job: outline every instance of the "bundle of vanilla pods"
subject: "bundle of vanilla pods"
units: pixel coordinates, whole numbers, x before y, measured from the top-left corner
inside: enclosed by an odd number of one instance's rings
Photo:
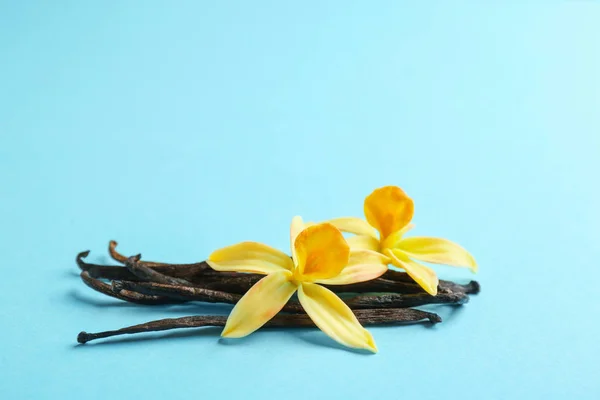
[[[235,304],[263,275],[244,273],[214,271],[205,261],[189,264],[172,264],[141,260],[141,255],[126,256],[116,251],[117,242],[109,241],[109,255],[121,265],[101,265],[84,262],[90,251],[79,253],[76,260],[81,272],[80,277],[86,285],[101,293],[121,300],[146,306],[199,302]],[[362,325],[385,325],[427,321],[434,323],[441,322],[440,315],[412,308],[432,304],[461,305],[469,302],[469,295],[478,293],[480,289],[479,283],[475,281],[463,284],[440,280],[437,295],[433,296],[427,293],[405,273],[391,269],[379,278],[369,281],[347,285],[326,286],[337,294],[351,308]],[[202,315],[159,320],[115,330],[95,333],[80,332],[77,339],[79,343],[119,335],[183,328],[226,325],[227,316]],[[310,318],[306,315],[297,299],[292,298],[278,315],[269,321],[266,326],[277,327],[309,327],[314,325]]]

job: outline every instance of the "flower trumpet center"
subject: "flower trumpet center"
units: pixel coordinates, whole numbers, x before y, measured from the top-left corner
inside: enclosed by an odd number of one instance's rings
[[[297,286],[299,286],[303,281],[304,280],[298,269],[299,268],[294,268],[293,272],[292,270],[292,275],[289,279],[290,282]]]
[[[386,249],[391,249],[396,248],[401,240],[402,235],[397,233],[393,233],[384,238],[383,237],[380,241],[379,248],[379,252],[383,253]]]

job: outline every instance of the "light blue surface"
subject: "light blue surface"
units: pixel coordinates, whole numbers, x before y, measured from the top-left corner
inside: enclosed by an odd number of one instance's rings
[[[508,399],[599,398],[598,363],[600,352],[598,319],[600,123],[600,7],[592,2],[530,2],[491,7],[458,2],[451,6],[364,2],[362,6],[343,1],[297,5],[268,2],[64,2],[2,2],[0,9],[0,248],[3,277],[0,281],[0,398],[5,399],[135,398],[354,399]],[[213,249],[244,240],[256,240],[287,250],[289,221],[297,213],[312,221],[342,215],[361,215],[363,198],[375,187],[390,184],[402,186],[416,201],[415,234],[451,238],[468,248],[479,261],[482,293],[461,309],[436,308],[445,321],[434,328],[423,325],[371,329],[381,352],[372,356],[345,351],[316,330],[266,330],[239,341],[222,343],[218,329],[148,335],[77,347],[77,332],[111,329],[155,319],[203,313],[227,313],[227,307],[194,305],[156,308],[127,305],[91,291],[79,281],[75,253],[90,248],[92,261],[107,262],[106,243],[115,238],[125,254],[142,253],[146,259],[187,262],[204,259]],[[440,266],[439,275],[465,281],[474,277],[468,272]]]

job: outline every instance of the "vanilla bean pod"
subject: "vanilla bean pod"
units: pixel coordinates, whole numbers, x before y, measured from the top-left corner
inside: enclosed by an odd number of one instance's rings
[[[90,274],[86,271],[82,271],[80,275],[83,282],[89,287],[105,295],[129,302],[147,305],[160,305],[165,304],[182,303],[179,301],[166,297],[147,295],[134,291],[125,290],[125,289],[117,291],[113,290],[112,286],[90,276]]]
[[[125,265],[128,270],[142,280],[152,282],[171,285],[190,285],[191,283],[184,279],[172,277],[157,271],[140,263],[141,254],[127,258]]]
[[[88,263],[83,260],[85,258],[89,255],[90,251],[86,250],[78,254],[76,258],[76,262],[80,269],[87,272],[90,277],[98,279],[117,280],[122,280],[137,281],[140,279],[132,273],[126,268],[122,266],[103,265]]]
[[[121,335],[161,331],[184,328],[194,328],[210,326],[224,327],[227,320],[227,316],[191,316],[179,318],[157,320],[116,330],[94,333],[80,332],[77,338],[78,342],[82,344],[98,339]],[[438,314],[412,309],[400,309],[355,310],[355,314],[361,325],[389,325],[428,320],[432,323],[442,322]],[[290,315],[278,314],[265,325],[265,327],[315,327],[312,321],[306,314],[296,314]]]
[[[83,259],[89,255],[90,251],[86,250],[78,254],[76,258],[77,264],[81,270],[88,271],[92,277],[100,279],[113,279],[138,280],[138,278],[122,265],[100,265],[85,262]],[[217,272],[211,269],[208,263],[203,262],[195,264],[185,264],[180,265],[168,264],[151,266],[152,269],[166,275],[176,278],[187,279],[196,277],[203,280],[205,276],[213,276]],[[148,263],[139,260],[139,264],[148,267]],[[125,264],[128,257],[121,263]],[[159,263],[150,263],[152,265]]]
[[[114,281],[109,285],[99,280],[90,277],[87,271],[82,271],[81,276],[82,280],[91,288],[106,295],[129,302],[148,305],[158,305],[197,301],[216,303],[236,304],[242,295],[181,285],[168,285],[150,282]],[[343,299],[350,308],[354,310],[369,308],[389,308],[412,307],[430,304],[448,304],[459,305],[468,302],[469,296],[461,292],[451,292],[447,293],[439,293],[436,297],[425,293],[409,294],[390,293],[375,295],[361,295]],[[292,300],[284,307],[283,311],[300,313],[304,310],[297,301]]]
[[[113,290],[118,292],[124,290],[130,291],[149,296],[156,296],[174,299],[182,301],[200,301],[212,303],[217,303],[236,304],[242,296],[240,294],[236,294],[195,287],[179,285],[172,285],[150,282],[113,281],[112,286]]]
[[[221,274],[214,270],[204,261],[195,263],[179,264],[165,263],[140,260],[137,262],[143,266],[154,269],[166,275],[185,279],[197,275],[202,275]],[[125,265],[130,257],[121,254],[116,250],[117,242],[113,240],[110,240],[108,249],[109,254],[113,259]]]
[[[411,307],[432,304],[452,304],[459,305],[468,302],[469,296],[461,292],[447,292],[432,296],[426,293],[408,294],[390,293],[375,295],[360,295],[341,299],[353,310],[361,309],[392,308]],[[152,296],[165,297],[183,301],[193,301],[216,302],[234,304],[241,298],[241,295],[189,286],[175,285],[167,285],[158,283],[144,282],[113,281],[113,289],[118,290],[126,290]],[[282,310],[289,312],[303,312],[303,308],[298,301],[291,299]]]
[[[463,292],[466,294],[478,294],[480,291],[480,285],[478,281],[472,280],[465,284],[460,284],[450,281],[444,281],[440,280],[440,284],[438,286],[439,289],[447,291],[458,292]]]

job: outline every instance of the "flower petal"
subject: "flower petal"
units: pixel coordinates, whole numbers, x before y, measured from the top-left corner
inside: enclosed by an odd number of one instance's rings
[[[246,336],[260,328],[280,311],[297,289],[297,285],[291,282],[292,273],[288,271],[283,271],[270,274],[260,280],[253,286],[248,291],[237,303],[230,314],[222,333],[222,337],[237,338]]]
[[[244,272],[264,274],[286,270],[291,270],[293,267],[293,263],[289,256],[282,252],[269,246],[255,242],[243,242],[214,251],[208,258],[207,263],[214,269],[218,271],[227,271]]]
[[[300,232],[306,228],[306,225],[303,220],[301,216],[295,216],[292,220],[290,228],[290,242],[291,252],[294,264],[296,264],[297,260],[295,252],[295,241]]]
[[[460,267],[466,267],[470,268],[472,272],[477,272],[478,267],[476,262],[472,255],[465,249],[459,245],[449,240],[439,238],[421,237],[413,237],[404,239],[399,242],[397,247],[410,257],[419,260],[432,263],[448,265]]]
[[[342,285],[368,281],[379,277],[385,273],[388,269],[387,265],[392,262],[390,258],[378,252],[367,250],[351,250],[348,264],[338,276],[332,278],[316,280],[317,283],[333,285]]]
[[[297,237],[294,244],[297,260],[297,272],[305,278],[310,280],[328,278],[337,276],[344,268],[348,264],[349,251],[349,247],[341,232],[335,227],[327,222],[309,227],[302,231]]]
[[[382,240],[386,238],[391,234],[400,230],[406,226],[412,219],[414,211],[414,205],[412,199],[406,195],[404,191],[398,187],[394,186],[387,186],[375,190],[365,199],[364,206],[364,211],[367,221],[380,232]]]
[[[369,350],[373,352],[378,352],[372,335],[366,329],[362,327],[350,308],[338,297],[334,293],[327,289],[316,284],[306,283],[302,283],[298,289],[298,298],[304,309],[316,325],[331,338],[344,345],[353,348]]]
[[[405,234],[416,226],[415,225],[414,223],[409,223],[401,229],[398,233],[400,236],[400,237]]]
[[[428,293],[435,296],[437,293],[439,280],[436,274],[432,269],[409,259],[407,255],[400,250],[396,249],[387,249],[383,252],[392,259],[392,263],[397,267],[404,269],[411,278],[416,282]]]
[[[330,223],[343,232],[352,233],[358,235],[363,235],[370,236],[376,239],[378,238],[376,230],[366,221],[362,219],[353,217],[343,217],[324,221]]]
[[[379,241],[371,236],[363,235],[356,235],[345,239],[346,240],[351,249],[363,249],[375,251],[378,251],[379,247]]]

